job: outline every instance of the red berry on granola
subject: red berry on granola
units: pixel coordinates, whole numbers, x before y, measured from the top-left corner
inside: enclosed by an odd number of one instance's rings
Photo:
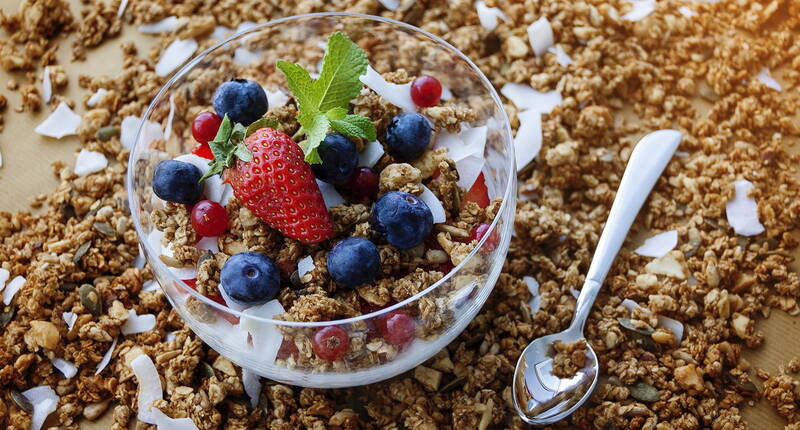
[[[475,202],[480,208],[485,208],[489,205],[490,201],[488,194],[488,189],[486,185],[483,173],[480,173],[475,182],[467,192],[462,202],[462,207],[469,202]]]
[[[228,217],[227,212],[223,206],[216,202],[208,200],[202,200],[194,205],[191,210],[191,221],[195,230],[200,236],[207,237],[219,236],[220,234],[224,233],[228,226]]]
[[[424,75],[417,78],[412,82],[411,89],[411,97],[413,102],[420,107],[431,107],[437,105],[440,100],[442,92],[442,86],[438,79],[428,75]]]
[[[318,329],[314,334],[312,341],[312,347],[317,356],[327,361],[335,361],[343,357],[349,347],[349,340],[347,332],[339,326],[329,326]]]
[[[404,311],[400,310],[396,310],[378,318],[380,322],[376,323],[384,339],[389,343],[395,345],[401,345],[406,343],[414,338],[416,329],[416,323],[411,315]]]

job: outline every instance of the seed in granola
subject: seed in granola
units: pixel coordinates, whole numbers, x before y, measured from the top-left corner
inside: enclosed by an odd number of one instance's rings
[[[120,128],[117,126],[104,126],[97,130],[96,135],[97,139],[104,142],[109,140],[113,137],[120,135]]]
[[[110,399],[106,399],[106,400],[98,402],[91,403],[85,406],[83,410],[83,414],[85,418],[91,421],[95,420],[101,416],[107,409],[110,403]]]
[[[112,237],[116,236],[116,231],[108,224],[104,222],[94,222],[92,227],[101,233],[107,236]]]
[[[15,311],[15,307],[12,307],[7,310],[1,313],[0,314],[0,328],[4,327],[9,322],[13,319]]]
[[[201,363],[200,368],[200,373],[202,377],[206,378],[210,378],[216,375],[215,374],[213,367],[205,361]]]
[[[640,328],[634,325],[630,319],[626,318],[617,318],[618,321],[623,328],[631,332],[644,336],[651,336],[655,330],[649,327]]]
[[[102,314],[103,308],[102,302],[100,296],[92,284],[84,284],[80,287],[79,294],[81,304],[95,316],[98,316]]]
[[[32,404],[29,399],[22,394],[17,391],[12,389],[11,394],[12,399],[18,407],[29,414],[33,414],[34,409]]]
[[[465,383],[466,379],[464,376],[458,376],[440,388],[439,393],[443,394],[454,390],[460,387]]]
[[[733,375],[730,372],[726,371],[723,373],[726,381],[734,386],[736,390],[744,394],[749,394],[751,395],[759,392],[758,387],[749,379],[743,382],[740,378]]]
[[[72,260],[74,264],[76,264],[80,262],[80,261],[88,251],[93,243],[91,241],[87,241],[80,245],[74,255]]]
[[[69,292],[73,291],[77,288],[78,288],[79,284],[74,282],[65,282],[60,285],[60,289],[65,292]]]
[[[640,401],[649,403],[658,401],[660,399],[660,395],[659,390],[650,384],[640,381],[629,387],[630,395],[635,399]]]

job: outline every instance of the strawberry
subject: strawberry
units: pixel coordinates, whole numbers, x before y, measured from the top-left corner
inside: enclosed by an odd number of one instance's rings
[[[462,202],[462,207],[469,202],[474,202],[482,208],[486,208],[489,205],[490,201],[488,194],[488,189],[486,185],[483,173],[481,171],[475,182],[467,192]]]
[[[328,211],[310,166],[305,162],[303,150],[288,135],[270,128],[261,128],[246,138],[243,145],[253,154],[251,161],[237,160],[234,165],[225,171],[225,181],[231,184],[236,198],[256,215],[265,220],[267,224],[289,237],[305,243],[315,243],[331,238],[334,234]]]

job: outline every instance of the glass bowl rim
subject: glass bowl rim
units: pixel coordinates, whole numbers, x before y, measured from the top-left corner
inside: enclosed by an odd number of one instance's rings
[[[182,78],[210,53],[248,34],[289,22],[317,18],[355,18],[384,23],[400,27],[414,34],[420,34],[453,53],[468,65],[477,75],[479,79],[489,90],[489,94],[500,112],[510,160],[507,182],[497,214],[503,213],[510,200],[515,197],[516,183],[516,169],[513,139],[509,120],[501,99],[493,85],[476,64],[458,49],[440,37],[413,25],[389,18],[366,14],[343,12],[319,12],[287,16],[266,22],[235,33],[195,56],[170,77],[153,99],[141,118],[134,143],[130,150],[125,184],[132,218],[139,241],[149,264],[157,266],[162,273],[166,273],[172,282],[176,282],[189,294],[207,305],[240,318],[247,318],[258,322],[290,327],[320,327],[348,324],[377,317],[417,301],[443,284],[462,269],[479,251],[497,227],[499,216],[495,217],[486,233],[465,259],[437,281],[422,291],[402,301],[374,312],[344,319],[310,322],[276,320],[253,315],[246,315],[239,311],[215,302],[187,285],[183,280],[177,278],[155,254],[144,234],[139,216],[139,204],[133,193],[133,181],[136,149],[140,143],[140,136],[146,121],[156,106],[175,82]],[[501,236],[501,244],[506,243],[502,239],[510,234],[513,221],[504,226]],[[164,291],[169,299],[170,294]]]

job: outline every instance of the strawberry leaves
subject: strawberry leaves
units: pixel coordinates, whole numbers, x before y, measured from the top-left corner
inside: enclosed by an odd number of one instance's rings
[[[274,123],[262,118],[246,128],[240,123],[233,124],[226,114],[221,123],[217,134],[213,140],[209,142],[209,146],[214,157],[209,163],[210,168],[200,179],[201,182],[207,178],[217,174],[221,174],[225,169],[234,165],[237,158],[243,161],[248,162],[252,160],[252,154],[244,143],[244,139],[255,130],[270,125],[256,125],[260,123],[267,122],[271,125]]]
[[[362,87],[359,77],[366,72],[368,64],[366,53],[343,33],[337,32],[329,37],[326,53],[323,58],[323,65],[318,79],[312,80],[309,74],[302,66],[281,60],[277,61],[277,67],[285,76],[290,90],[298,105],[300,113],[297,118],[301,128],[295,136],[305,135],[306,139],[301,145],[305,154],[305,161],[312,164],[321,163],[321,159],[317,153],[317,149],[330,128],[347,136],[357,137],[369,140],[376,140],[376,130],[373,122],[367,117],[348,113],[350,101],[358,95]]]

